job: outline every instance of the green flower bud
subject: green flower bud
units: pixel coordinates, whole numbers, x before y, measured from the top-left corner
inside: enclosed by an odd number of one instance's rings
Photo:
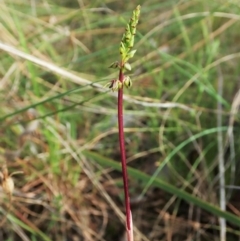
[[[125,76],[124,81],[124,85],[128,88],[130,88],[132,85],[132,81],[130,77],[129,76]]]
[[[119,62],[117,61],[113,62],[109,67],[110,68],[115,68],[113,69],[119,68]]]
[[[129,71],[131,71],[131,66],[127,61],[124,65],[124,68]]]
[[[126,55],[126,51],[127,52],[123,42],[121,42],[120,47],[120,54],[122,55]]]
[[[130,51],[127,55],[128,60],[129,59],[133,57],[137,50],[134,50]]]

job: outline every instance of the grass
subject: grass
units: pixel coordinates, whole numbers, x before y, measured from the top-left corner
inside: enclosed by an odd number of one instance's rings
[[[120,169],[120,154],[118,144],[116,94],[103,87],[117,75],[107,68],[118,55],[118,45],[124,31],[124,27],[137,3],[142,5],[141,16],[135,42],[138,50],[131,63],[133,70],[131,74],[134,87],[124,92],[124,118],[127,158],[130,176],[129,181],[135,240],[207,240],[239,240],[239,190],[226,188],[226,211],[220,209],[220,181],[224,179],[219,174],[219,149],[222,145],[225,173],[225,185],[239,186],[239,142],[238,138],[239,126],[239,44],[240,4],[236,1],[159,1],[151,0],[125,3],[114,1],[70,1],[29,1],[4,0],[0,4],[0,47],[1,51],[0,82],[0,160],[2,166],[6,161],[10,174],[18,170],[24,173],[13,177],[15,184],[9,215],[6,211],[9,203],[8,196],[1,192],[1,218],[7,218],[0,230],[0,240],[19,240],[119,240],[124,237],[124,200]],[[226,224],[219,221],[224,217]],[[219,89],[222,80],[222,93]],[[222,144],[219,139],[222,134]]]

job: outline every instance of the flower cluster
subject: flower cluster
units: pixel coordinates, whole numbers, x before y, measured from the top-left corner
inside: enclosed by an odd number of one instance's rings
[[[138,5],[136,9],[133,12],[133,13],[132,17],[127,25],[120,44],[120,53],[122,57],[122,63],[126,63],[129,59],[133,57],[136,51],[137,50],[130,50],[133,48],[135,35],[136,33],[136,26],[137,26],[140,14],[140,5]]]
[[[128,88],[130,88],[132,85],[132,81],[130,77],[128,76],[124,76],[123,82],[121,82],[121,81],[117,79],[113,79],[112,81],[107,84],[107,86],[111,89],[113,90],[111,91],[116,91],[123,87],[123,85]]]
[[[128,62],[129,59],[133,57],[136,52],[136,50],[132,50],[134,44],[134,40],[136,32],[136,26],[137,26],[140,14],[140,6],[139,4],[135,10],[134,10],[131,18],[128,24],[127,25],[120,44],[120,48],[121,60],[120,62],[116,61],[112,63],[109,67],[112,68],[116,68],[120,69],[121,73],[124,70],[131,71],[131,66]],[[128,76],[124,76],[121,80],[117,79],[112,80],[111,82],[106,85],[113,91],[116,91],[120,89],[124,86],[128,88],[132,87],[132,81],[130,77]]]

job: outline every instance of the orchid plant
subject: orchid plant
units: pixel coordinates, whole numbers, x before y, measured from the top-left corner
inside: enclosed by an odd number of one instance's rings
[[[116,61],[110,65],[110,68],[119,69],[119,73],[118,78],[111,81],[107,86],[114,91],[118,91],[118,121],[119,137],[119,141],[121,156],[122,172],[124,187],[125,204],[126,214],[126,223],[127,241],[133,241],[133,230],[131,210],[130,205],[130,201],[128,187],[128,181],[127,168],[125,148],[124,134],[123,115],[123,91],[124,87],[128,88],[132,86],[132,81],[129,76],[125,75],[125,71],[131,71],[131,66],[128,61],[133,57],[137,50],[133,50],[134,43],[136,31],[136,27],[138,23],[140,14],[140,6],[138,5],[134,11],[130,20],[126,27],[125,32],[123,35],[120,45],[120,53],[121,57],[120,61]]]

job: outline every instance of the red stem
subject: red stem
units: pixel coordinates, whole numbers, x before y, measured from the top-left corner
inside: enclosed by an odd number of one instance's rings
[[[131,216],[130,201],[128,187],[128,183],[127,166],[126,161],[125,144],[124,139],[125,141],[124,135],[123,116],[123,87],[118,89],[118,118],[119,138],[120,150],[121,156],[122,172],[124,188],[125,200],[126,217],[127,229],[130,230],[131,224]],[[123,84],[124,76],[122,68],[121,68],[119,72],[119,79],[122,84]]]

